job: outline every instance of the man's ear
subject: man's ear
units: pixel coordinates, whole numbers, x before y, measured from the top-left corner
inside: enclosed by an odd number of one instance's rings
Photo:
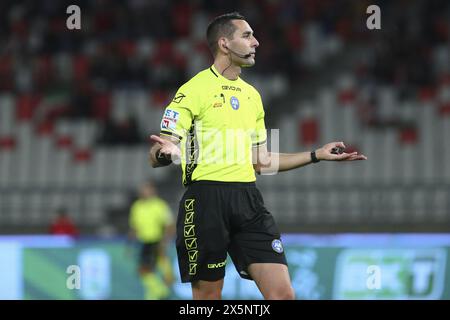
[[[218,41],[219,46],[223,51],[227,51],[228,47],[227,44],[227,40],[223,37],[221,37]]]

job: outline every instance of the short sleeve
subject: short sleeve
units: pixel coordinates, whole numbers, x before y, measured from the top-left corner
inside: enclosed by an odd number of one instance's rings
[[[265,114],[261,96],[256,91],[256,98],[257,96],[256,103],[257,103],[256,108],[256,122],[255,131],[253,135],[252,136],[252,146],[255,147],[266,144],[267,138],[267,134],[265,124]]]
[[[187,133],[191,127],[193,121],[199,112],[200,106],[199,102],[200,100],[198,94],[187,83],[178,90],[170,104],[166,108],[164,112],[160,127],[160,134],[177,138],[179,140],[185,138]]]

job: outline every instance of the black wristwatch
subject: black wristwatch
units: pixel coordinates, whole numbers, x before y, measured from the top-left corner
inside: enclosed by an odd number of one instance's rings
[[[156,153],[156,159],[160,165],[161,164],[162,166],[166,166],[171,164],[172,162],[170,155],[167,155],[163,154],[159,151],[162,151],[159,149]]]
[[[316,151],[312,151],[311,154],[311,159],[312,163],[316,163],[321,161],[317,158],[316,154]]]

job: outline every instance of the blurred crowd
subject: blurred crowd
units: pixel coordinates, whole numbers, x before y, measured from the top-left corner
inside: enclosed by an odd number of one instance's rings
[[[373,48],[372,56],[361,60],[355,71],[360,80],[395,85],[405,91],[419,87],[427,95],[438,81],[450,81],[447,73],[428,68],[433,58],[446,60],[447,56],[437,57],[433,48],[449,42],[449,3],[445,1],[377,1],[382,10],[382,30],[367,32],[366,23],[368,1],[336,0],[285,0],[239,1],[235,0],[187,1],[137,0],[125,1],[91,0],[77,1],[26,1],[4,0],[0,4],[0,92],[11,92],[17,95],[19,112],[26,116],[31,116],[44,99],[52,106],[44,116],[48,119],[62,116],[80,118],[108,119],[111,106],[111,92],[116,89],[147,90],[152,104],[157,107],[163,107],[175,89],[191,76],[212,62],[204,39],[207,22],[216,15],[237,10],[247,17],[260,43],[257,55],[258,62],[252,73],[257,76],[280,74],[291,84],[307,80],[316,65],[320,64],[328,55],[335,54],[351,44],[364,44]],[[81,30],[67,30],[66,25],[66,7],[75,3],[81,8]],[[126,123],[116,123],[109,127],[127,127]]]
[[[394,86],[402,91],[406,96],[417,90],[425,94],[441,82],[449,82],[450,61],[448,55],[448,51],[450,43],[450,3],[446,1],[382,1],[380,6],[388,8],[382,12],[382,30],[378,33],[372,33],[368,41],[373,47],[373,56],[370,64],[366,66],[361,65],[359,71],[381,84]]]

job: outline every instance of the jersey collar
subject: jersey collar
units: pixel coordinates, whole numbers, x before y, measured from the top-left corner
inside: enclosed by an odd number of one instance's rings
[[[225,81],[229,81],[234,83],[240,80],[240,79],[239,75],[238,78],[235,80],[231,80],[226,78],[219,73],[213,64],[209,69],[214,75],[216,77],[220,79]]]

